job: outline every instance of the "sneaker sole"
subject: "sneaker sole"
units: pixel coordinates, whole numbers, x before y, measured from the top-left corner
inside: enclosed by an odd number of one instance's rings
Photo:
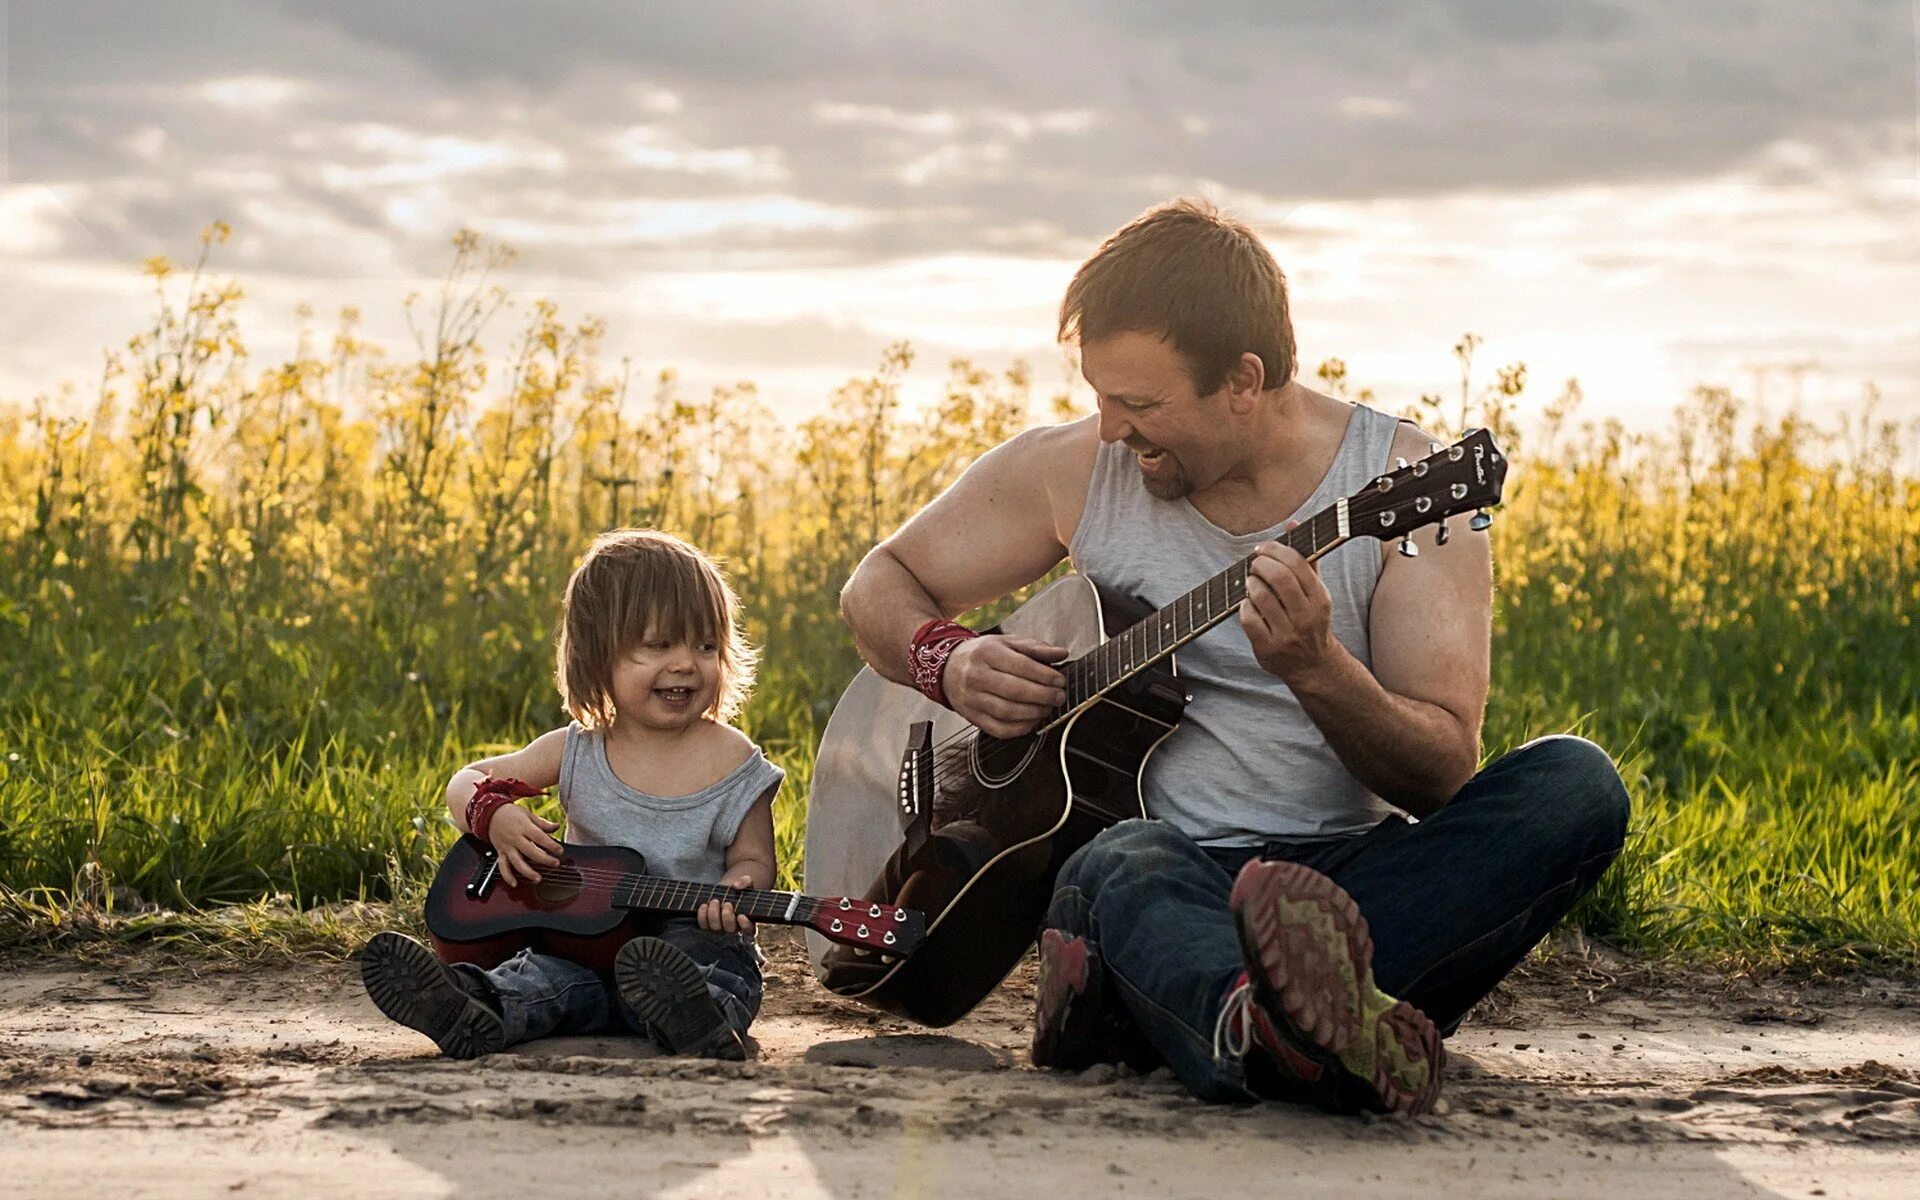
[[[1085,939],[1070,938],[1053,928],[1044,929],[1039,940],[1039,968],[1036,986],[1034,1033],[1029,1058],[1035,1067],[1076,1070],[1093,1065],[1098,1057],[1085,1036],[1075,1038],[1072,1026],[1076,1000],[1097,1008],[1098,998],[1089,993],[1096,974]]]
[[[1352,898],[1328,877],[1298,864],[1255,860],[1240,871],[1229,900],[1258,1000],[1270,1015],[1284,1015],[1295,1039],[1334,1057],[1353,1078],[1370,1087],[1381,1109],[1409,1115],[1431,1111],[1440,1091],[1445,1052],[1436,1028],[1417,1008],[1379,991],[1371,974],[1372,945],[1366,922]]]
[[[697,965],[683,952],[659,939],[643,937],[627,942],[616,955],[614,977],[621,996],[667,1044],[672,1053],[743,1062],[746,1049],[707,990],[707,984]]]
[[[448,977],[447,970],[430,949],[403,935],[383,931],[369,940],[361,956],[362,982],[371,1000],[388,1018],[428,1036],[449,1057],[468,1060],[505,1049],[505,1029],[500,1017],[477,998],[468,994]]]

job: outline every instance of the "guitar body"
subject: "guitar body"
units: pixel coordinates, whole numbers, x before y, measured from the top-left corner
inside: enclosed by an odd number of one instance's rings
[[[548,869],[539,882],[509,887],[492,870],[490,849],[471,835],[463,835],[446,856],[426,897],[426,921],[435,953],[446,963],[467,962],[488,970],[525,949],[565,958],[595,970],[611,971],[615,954],[626,941],[659,928],[660,915],[615,906],[610,880],[646,871],[644,856],[626,847],[564,844],[561,867]]]
[[[919,910],[932,922],[916,952],[901,961],[808,934],[814,973],[834,992],[929,1026],[945,1026],[969,1012],[1007,976],[1037,937],[1060,865],[1099,831],[1123,819],[1144,816],[1139,777],[1154,747],[1174,730],[1187,700],[1170,655],[1144,668],[1049,733],[1008,741],[992,738],[913,690],[863,668],[839,702],[823,736],[811,790],[805,867],[806,887]],[[993,631],[1047,640],[1078,658],[1153,611],[1145,602],[1115,594],[1083,576],[1069,574],[1041,591]],[[934,775],[930,820],[917,847],[900,804],[902,755],[915,722],[932,722]]]

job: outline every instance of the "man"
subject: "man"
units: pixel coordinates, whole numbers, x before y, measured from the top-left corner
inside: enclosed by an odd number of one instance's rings
[[[985,454],[949,489],[866,557],[845,589],[842,607],[863,656],[883,676],[921,688],[994,737],[1028,733],[1065,700],[1059,648],[1019,637],[977,636],[948,619],[1038,579],[1067,555],[1079,571],[1158,606],[1256,552],[1240,613],[1176,653],[1192,697],[1180,727],[1149,758],[1142,785],[1149,818],[1107,829],[1065,863],[1041,935],[1033,1062],[1073,1070],[1104,1060],[1164,1061],[1202,1099],[1308,1098],[1331,1106],[1426,1112],[1438,1097],[1444,1037],[1594,883],[1622,847],[1629,801],[1611,760],[1592,743],[1568,736],[1537,739],[1475,773],[1489,676],[1491,573],[1489,539],[1459,522],[1443,545],[1430,526],[1413,535],[1417,557],[1361,537],[1311,563],[1275,537],[1394,466],[1431,453],[1431,439],[1412,425],[1299,384],[1284,276],[1254,233],[1202,203],[1180,201],[1151,210],[1114,234],[1079,270],[1062,302],[1060,338],[1077,342],[1098,415],[1022,433]]]

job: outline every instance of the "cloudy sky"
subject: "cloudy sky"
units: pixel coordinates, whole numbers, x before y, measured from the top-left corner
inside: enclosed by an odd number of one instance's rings
[[[236,230],[219,261],[248,287],[247,335],[263,358],[289,348],[297,304],[362,306],[375,337],[401,347],[400,297],[445,270],[452,231],[469,225],[519,248],[512,287],[609,320],[608,352],[704,383],[751,377],[780,412],[802,416],[900,337],[921,351],[915,389],[936,389],[947,357],[1032,361],[1045,387],[1065,381],[1052,318],[1066,279],[1104,235],[1148,205],[1176,194],[1204,194],[1255,225],[1290,275],[1304,361],[1337,355],[1391,407],[1452,384],[1451,344],[1468,329],[1485,336],[1484,363],[1527,360],[1539,403],[1578,375],[1594,413],[1659,424],[1695,382],[1723,383],[1833,413],[1877,382],[1891,415],[1920,417],[1920,6],[1913,0],[1616,0],[1249,0],[941,3],[804,2],[637,4],[629,0],[13,0],[2,7],[7,121],[0,189],[0,399],[15,400],[94,373],[100,350],[132,334],[148,306],[137,264],[156,252],[186,258],[203,223],[224,217]]]

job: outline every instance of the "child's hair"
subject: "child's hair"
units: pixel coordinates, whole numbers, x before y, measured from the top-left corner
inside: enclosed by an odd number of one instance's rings
[[[717,643],[720,675],[716,698],[704,716],[728,722],[740,711],[751,690],[759,654],[740,631],[738,597],[716,563],[701,550],[671,535],[648,529],[619,529],[600,534],[568,581],[557,643],[556,681],[564,709],[587,729],[608,729],[614,718],[612,667],[618,659],[650,634],[673,640],[709,640]]]

